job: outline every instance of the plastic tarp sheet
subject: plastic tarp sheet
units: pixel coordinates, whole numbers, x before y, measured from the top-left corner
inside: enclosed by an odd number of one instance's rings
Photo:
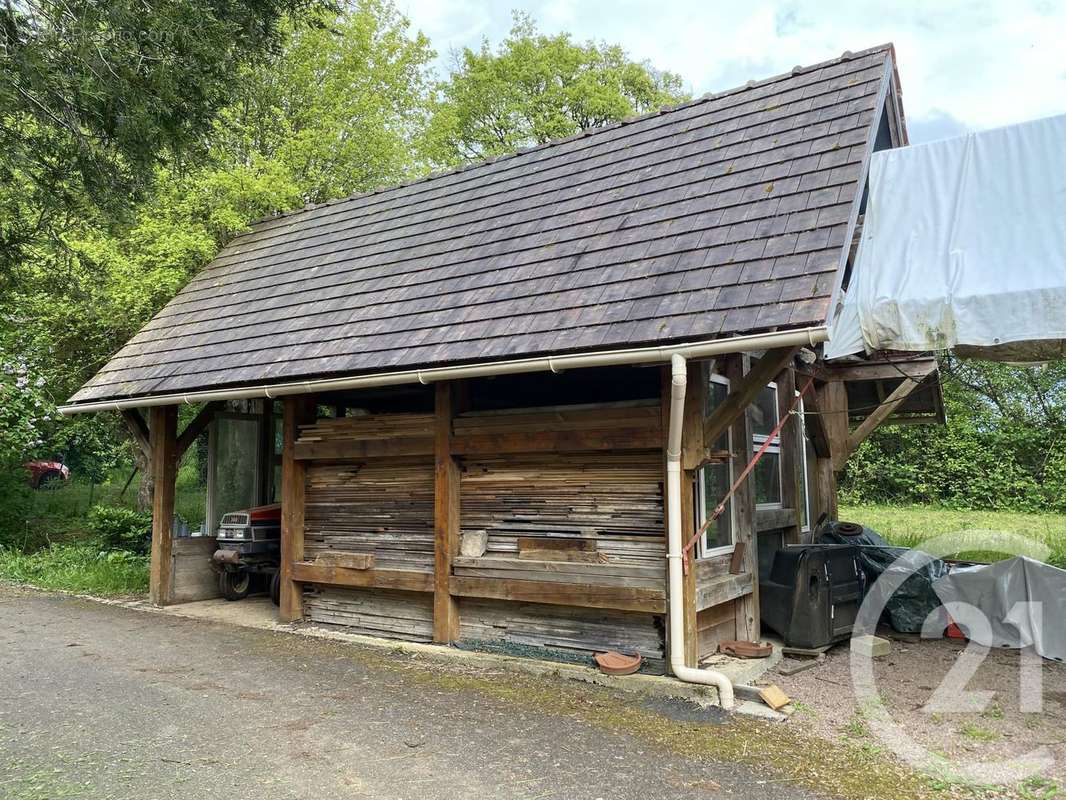
[[[1066,119],[1064,115],[941,141],[874,153],[871,161],[869,190],[863,228],[850,283],[841,308],[831,323],[827,359],[878,350],[921,351],[955,349],[958,354],[1012,361],[1043,361],[1066,356]]]
[[[1059,661],[1066,661],[1066,571],[1026,557],[1016,557],[987,565],[955,569],[934,583],[934,591],[970,639],[984,646],[1016,648],[1032,646],[1039,655]],[[965,604],[961,607],[952,608],[950,604]]]

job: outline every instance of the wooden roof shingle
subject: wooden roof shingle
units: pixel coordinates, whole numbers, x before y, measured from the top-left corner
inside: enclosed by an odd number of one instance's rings
[[[260,221],[231,242],[70,400],[75,403],[564,352],[685,341],[773,328],[821,325],[826,321],[892,68],[891,47],[884,45],[612,126],[428,178]]]

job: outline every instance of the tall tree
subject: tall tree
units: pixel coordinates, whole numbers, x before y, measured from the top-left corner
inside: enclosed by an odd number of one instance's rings
[[[149,186],[160,161],[199,152],[216,112],[230,101],[239,85],[240,69],[276,47],[281,19],[323,5],[321,0],[114,0],[9,0],[0,7],[0,158],[0,220],[0,269],[16,265],[36,245],[54,246],[61,243],[65,222],[94,206],[114,214]]]
[[[593,42],[577,43],[566,33],[550,36],[539,32],[530,17],[516,13],[510,34],[494,52],[486,39],[477,52],[468,48],[458,54],[452,75],[438,87],[432,119],[423,144],[428,160],[441,166],[512,152],[518,149],[576,133],[585,128],[601,126],[687,99],[680,76],[655,70],[649,64],[633,61],[620,46]]]

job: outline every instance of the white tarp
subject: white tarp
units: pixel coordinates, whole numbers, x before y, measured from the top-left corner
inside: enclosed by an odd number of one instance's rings
[[[880,350],[921,351],[956,349],[960,354],[1016,361],[1038,361],[1066,357],[1066,115],[873,154],[865,219],[850,284],[840,312],[832,323],[826,358]]]

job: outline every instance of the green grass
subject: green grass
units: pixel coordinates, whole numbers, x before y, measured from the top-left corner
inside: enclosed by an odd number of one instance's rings
[[[928,539],[947,534],[960,534],[964,544],[956,554],[961,558],[975,561],[988,562],[1015,555],[1014,546],[1024,539],[1030,543],[1027,554],[1066,569],[1066,514],[1040,514],[1020,512],[960,510],[926,506],[852,505],[840,507],[840,518],[863,524],[874,529],[895,545],[913,547]],[[996,549],[995,533],[1006,534],[1022,538],[1003,538],[1001,546],[1007,546],[1004,550]]]
[[[0,579],[51,589],[106,596],[116,596],[142,594],[148,590],[149,559],[124,552],[102,552],[97,548],[87,544],[56,544],[30,554],[13,550],[0,548]]]

